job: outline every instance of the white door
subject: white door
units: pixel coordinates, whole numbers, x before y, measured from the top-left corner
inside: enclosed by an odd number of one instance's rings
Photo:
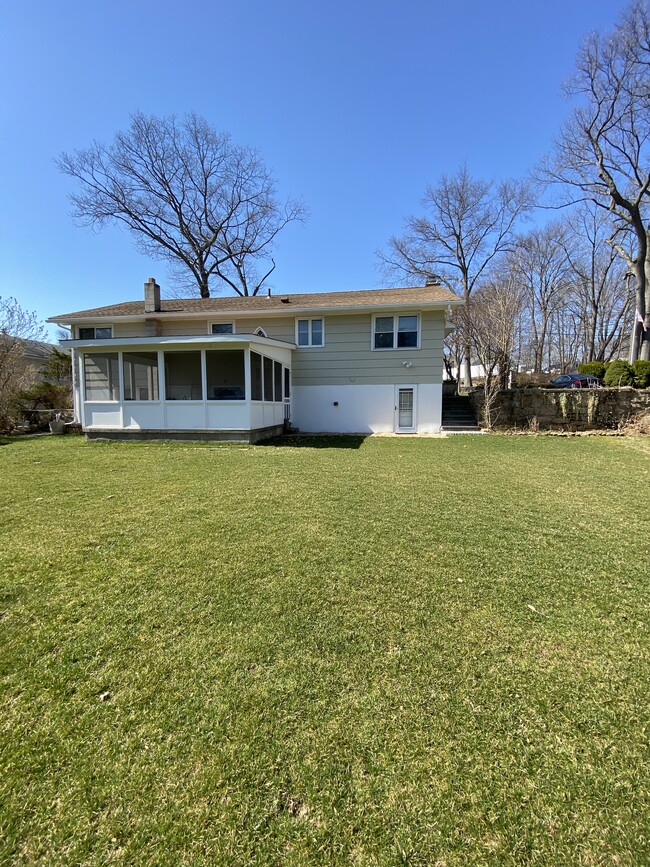
[[[395,432],[415,432],[415,386],[397,386],[396,391],[395,420]]]

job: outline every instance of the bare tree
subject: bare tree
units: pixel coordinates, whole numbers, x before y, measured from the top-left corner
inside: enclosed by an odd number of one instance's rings
[[[633,318],[633,298],[628,289],[628,272],[623,260],[608,242],[611,225],[607,214],[592,203],[587,201],[573,211],[565,221],[565,248],[571,274],[572,285],[568,304],[576,321],[580,323],[580,345],[579,356],[582,361],[606,361],[619,356],[626,341]]]
[[[80,191],[71,196],[74,217],[82,224],[97,228],[113,221],[129,228],[140,251],[171,263],[173,273],[187,276],[203,298],[210,297],[210,289],[215,279],[223,282],[239,295],[257,295],[276,265],[270,257],[277,234],[290,222],[304,220],[307,209],[297,201],[279,202],[274,179],[256,150],[233,145],[228,134],[217,132],[201,117],[189,113],[181,123],[174,117],[160,118],[139,113],[132,116],[129,130],[117,134],[110,145],[94,142],[89,148],[59,156],[58,169],[79,181]],[[257,270],[264,261],[262,276]]]
[[[38,341],[43,339],[45,335],[44,329],[39,323],[35,313],[25,311],[14,298],[0,298],[0,424],[5,422],[9,402],[16,392],[32,383],[36,368],[25,359],[25,351],[29,341]]]
[[[565,229],[561,223],[555,222],[541,229],[536,229],[517,239],[516,245],[508,257],[507,267],[511,276],[520,286],[524,296],[527,313],[526,322],[531,350],[533,371],[539,372],[550,363],[548,359],[553,318],[564,302],[565,293],[569,280],[568,260],[565,250]]]
[[[524,183],[516,181],[496,182],[473,179],[464,165],[453,177],[444,174],[436,186],[429,186],[422,201],[426,214],[407,218],[405,235],[389,239],[388,252],[379,254],[388,277],[409,281],[433,279],[441,281],[464,298],[463,325],[464,385],[471,386],[471,295],[497,257],[510,248],[517,222],[532,206],[530,190]]]
[[[472,306],[472,322],[471,339],[475,354],[485,371],[484,390],[484,398],[482,404],[482,421],[486,427],[492,428],[497,421],[496,412],[498,391],[508,388],[519,317],[523,306],[522,293],[514,278],[506,279],[483,285],[476,291]]]
[[[609,241],[634,276],[638,317],[635,321],[631,342],[630,358],[650,359],[650,123],[650,20],[645,0],[635,0],[625,11],[612,34],[605,36],[595,33],[586,38],[578,56],[576,75],[567,90],[580,101],[561,132],[553,159],[545,161],[544,172],[547,178],[574,190],[571,201],[589,200],[610,213],[613,228]]]

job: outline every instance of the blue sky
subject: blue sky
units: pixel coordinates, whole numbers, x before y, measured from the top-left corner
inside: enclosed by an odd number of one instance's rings
[[[166,266],[137,254],[129,234],[115,227],[96,234],[72,224],[67,199],[74,182],[58,173],[53,161],[61,151],[84,147],[94,139],[106,141],[128,125],[132,111],[164,115],[196,111],[239,143],[257,147],[276,175],[282,195],[303,198],[312,213],[306,226],[291,226],[279,240],[272,283],[277,292],[332,291],[382,286],[375,253],[402,226],[404,215],[417,212],[425,186],[466,161],[471,174],[485,178],[521,177],[549,147],[569,107],[560,85],[570,75],[581,38],[590,30],[610,31],[625,4],[622,0],[548,0],[542,5],[515,0],[329,0],[325,3],[306,0],[187,0],[171,4],[146,0],[63,0],[59,3],[26,0],[5,5],[0,17],[0,103],[4,120],[0,148],[3,177],[0,216],[0,297],[11,295],[41,318],[77,309],[141,297],[143,281],[154,275],[165,289]]]

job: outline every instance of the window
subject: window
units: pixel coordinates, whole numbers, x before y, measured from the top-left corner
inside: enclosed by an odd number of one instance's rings
[[[228,323],[211,323],[211,332],[213,335],[224,334],[234,334],[234,323],[230,322]]]
[[[265,337],[266,338],[268,336],[265,330],[261,327],[257,327],[253,333],[257,336]]]
[[[291,392],[291,372],[289,368],[284,368],[284,395],[285,399],[289,399]]]
[[[189,351],[187,352],[165,352],[164,356],[165,362],[165,396],[167,400],[202,400],[201,355],[199,351]]]
[[[403,316],[375,316],[374,321],[373,349],[418,348],[418,315],[405,315]]]
[[[156,352],[144,352],[142,353],[123,353],[123,360],[124,399],[139,401],[159,401],[158,366],[158,357]]]
[[[78,330],[78,339],[83,340],[104,339],[108,339],[112,338],[112,326],[107,326],[105,327],[80,327]]]
[[[244,350],[217,350],[213,351],[207,350],[206,355],[207,393],[207,400],[245,400],[245,395]]]
[[[117,401],[119,397],[119,374],[118,353],[93,354],[84,354],[84,373],[85,401]]]
[[[296,343],[301,347],[320,347],[324,346],[324,334],[323,319],[298,319],[296,327],[297,335]]]
[[[261,401],[263,397],[262,366],[262,356],[255,352],[251,351],[250,355],[251,367],[251,399],[255,401]]]

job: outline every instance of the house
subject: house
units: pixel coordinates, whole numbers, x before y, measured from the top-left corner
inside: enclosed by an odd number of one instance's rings
[[[55,316],[48,321],[70,327],[73,338],[61,342],[74,350],[75,415],[89,438],[218,438],[254,441],[280,433],[288,423],[304,432],[367,433],[435,433],[441,429],[443,349],[449,309],[461,301],[437,283],[422,287],[307,294],[174,300],[161,300],[159,284],[152,278],[145,283],[144,299]]]

